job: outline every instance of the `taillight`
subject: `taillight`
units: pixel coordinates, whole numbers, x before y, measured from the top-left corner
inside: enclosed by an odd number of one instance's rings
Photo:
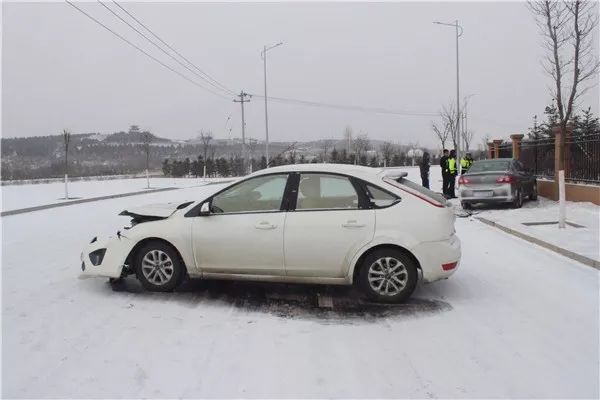
[[[444,271],[448,271],[454,269],[458,263],[459,262],[451,262],[453,263],[442,264],[442,268]]]
[[[509,175],[502,175],[496,179],[496,183],[511,183],[515,182],[515,178],[513,176]]]
[[[461,176],[458,181],[459,184],[466,184],[470,183],[470,180],[467,178],[463,176]]]

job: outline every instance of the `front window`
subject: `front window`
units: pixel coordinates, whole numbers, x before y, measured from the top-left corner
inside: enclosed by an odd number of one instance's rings
[[[354,187],[349,178],[341,176],[325,174],[302,174],[300,178],[296,210],[335,209],[359,209],[359,200],[358,195]]]
[[[258,177],[242,182],[220,193],[214,197],[211,203],[211,212],[216,213],[262,212],[271,211],[279,211],[281,207],[288,175],[286,174],[278,174]]]

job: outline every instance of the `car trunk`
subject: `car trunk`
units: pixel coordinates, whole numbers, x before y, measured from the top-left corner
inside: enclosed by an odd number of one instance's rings
[[[487,186],[485,187],[494,186],[499,186],[503,184],[497,183],[497,179],[508,174],[508,172],[504,171],[486,171],[488,172],[472,173],[468,173],[463,175],[463,179],[468,180],[468,182],[462,184],[466,187],[479,186]]]

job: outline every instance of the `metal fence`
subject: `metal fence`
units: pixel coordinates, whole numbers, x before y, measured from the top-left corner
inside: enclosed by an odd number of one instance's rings
[[[555,155],[555,142],[553,137],[548,138],[534,139],[523,141],[521,145],[520,160],[526,167],[531,169],[535,175],[541,178],[546,178],[553,179],[554,175]]]
[[[565,179],[572,182],[595,183],[600,183],[600,133],[572,136],[567,138],[565,144],[565,152],[566,156],[565,163]]]
[[[512,158],[512,143],[510,142],[504,142],[499,145],[499,158]]]

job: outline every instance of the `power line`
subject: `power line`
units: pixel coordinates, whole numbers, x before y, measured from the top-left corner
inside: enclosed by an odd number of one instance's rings
[[[95,18],[78,7],[69,0],[65,0],[66,4],[67,3],[83,14],[90,19],[101,26],[108,31],[114,35],[139,51],[145,55],[169,70],[174,73],[178,75],[187,81],[209,92],[218,96],[229,100],[229,98],[222,94],[214,91],[202,85],[166,64],[131,42],[113,30],[109,28],[101,22]]]
[[[149,28],[138,19],[130,12],[120,5],[117,1],[113,0],[113,3],[116,5],[147,31],[153,36],[177,55],[186,62],[193,67],[199,72],[206,77],[205,79],[212,81],[213,86],[218,86],[222,90],[223,90],[231,95],[236,95],[233,91],[229,89],[200,68],[162,39]]]
[[[224,90],[208,80],[203,76],[199,74],[186,65],[166,51],[143,33],[133,26],[105,4],[102,1],[98,0],[98,3],[108,10],[111,13],[121,21],[127,25],[136,32],[166,55],[172,59],[177,63],[185,68],[190,72],[214,87],[218,90]],[[230,92],[226,94],[231,94]]]
[[[268,100],[286,104],[291,104],[302,105],[312,107],[328,108],[361,112],[409,116],[432,117],[439,116],[439,113],[435,112],[415,112],[382,108],[374,107],[368,107],[349,105],[344,105],[303,100],[297,99],[274,97],[269,96]],[[256,94],[252,94],[253,97],[264,98],[264,96]]]

